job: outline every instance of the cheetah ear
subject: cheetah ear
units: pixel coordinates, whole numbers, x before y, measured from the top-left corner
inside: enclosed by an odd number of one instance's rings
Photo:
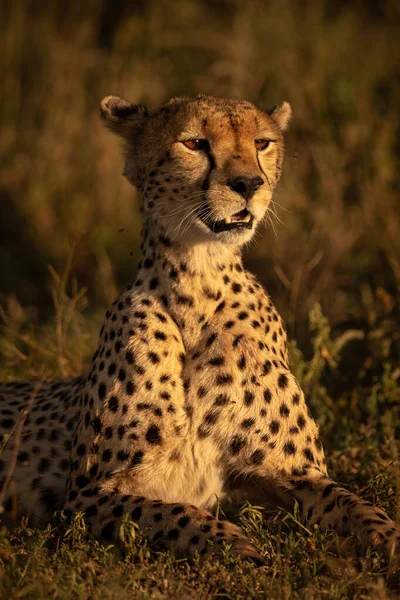
[[[268,112],[268,114],[270,117],[277,125],[281,131],[286,131],[289,125],[292,115],[292,110],[290,104],[285,101],[282,104],[273,106]]]
[[[149,113],[146,107],[141,104],[134,104],[115,96],[107,96],[101,101],[100,108],[100,115],[104,120],[107,127],[113,132],[126,139],[131,138],[133,128],[140,124],[142,121],[148,117]]]

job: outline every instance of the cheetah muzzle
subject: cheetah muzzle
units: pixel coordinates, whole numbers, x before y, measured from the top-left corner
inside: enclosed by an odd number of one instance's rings
[[[101,102],[102,121],[124,141],[125,176],[140,191],[143,201],[142,255],[135,280],[124,290],[107,311],[89,373],[79,378],[42,383],[29,412],[5,508],[10,516],[16,499],[21,513],[41,523],[58,507],[69,515],[82,510],[90,531],[105,540],[117,540],[122,518],[134,520],[154,547],[165,547],[180,557],[206,552],[211,541],[215,551],[230,543],[232,552],[259,563],[263,557],[239,527],[212,514],[217,498],[223,498],[235,484],[248,496],[255,481],[265,503],[274,498],[280,506],[292,507],[296,500],[304,523],[346,534],[357,534],[365,544],[383,548],[394,564],[398,554],[400,529],[384,512],[330,480],[317,425],[307,409],[304,395],[290,370],[285,325],[262,286],[242,265],[241,250],[266,216],[281,173],[285,133],[292,113],[287,102],[266,112],[249,102],[208,97],[175,98],[153,112],[110,95]],[[20,382],[1,385],[3,435],[13,431],[19,415],[31,398],[35,382]],[[13,460],[13,445],[7,442],[0,457],[0,472]]]

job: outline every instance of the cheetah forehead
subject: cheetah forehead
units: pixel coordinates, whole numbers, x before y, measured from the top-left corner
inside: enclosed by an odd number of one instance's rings
[[[213,132],[216,138],[226,137],[230,133],[238,133],[252,135],[263,130],[273,132],[279,136],[281,130],[278,121],[274,119],[275,108],[269,111],[260,109],[250,102],[246,100],[229,99],[203,95],[199,95],[195,98],[185,97],[174,97],[152,113],[154,123],[158,128],[161,122],[166,127],[166,131],[173,136],[187,130],[187,133],[200,134],[207,132]]]
[[[161,141],[173,138],[187,128],[193,128],[200,133],[206,127],[213,126],[220,138],[225,136],[231,131],[242,134],[259,132],[263,129],[274,132],[278,137],[286,129],[291,117],[291,106],[286,102],[267,110],[259,108],[247,100],[230,99],[204,95],[199,95],[195,97],[174,97],[157,109],[149,111],[142,105],[132,103],[115,96],[108,96],[101,102],[101,114],[109,128],[129,141],[134,137],[145,138],[149,136],[153,139]]]

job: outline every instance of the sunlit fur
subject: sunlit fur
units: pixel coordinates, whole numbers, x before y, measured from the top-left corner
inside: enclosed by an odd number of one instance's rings
[[[164,231],[173,239],[188,246],[204,242],[242,245],[252,239],[256,227],[264,217],[276,185],[280,177],[284,150],[283,132],[287,125],[291,114],[290,106],[286,103],[269,112],[260,110],[249,102],[199,96],[195,98],[175,98],[151,114],[134,112],[130,120],[125,119],[129,113],[129,105],[117,97],[107,97],[102,104],[102,113],[109,126],[125,139],[125,173],[128,179],[143,192],[145,218],[152,222],[152,226]],[[215,221],[223,219],[239,211],[246,207],[254,217],[254,228],[215,233],[199,218],[199,212]],[[228,181],[238,176],[261,177],[264,182],[247,204],[243,197],[229,188]],[[209,145],[209,152],[188,149],[182,142],[191,138],[206,139]],[[256,151],[255,140],[261,138],[271,140],[267,149]],[[124,107],[124,119],[118,120],[118,109]],[[167,170],[169,177],[160,184],[160,178]],[[156,169],[157,179],[151,175]]]

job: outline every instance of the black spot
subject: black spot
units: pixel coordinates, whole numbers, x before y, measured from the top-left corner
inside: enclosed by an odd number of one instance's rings
[[[272,366],[272,364],[270,360],[267,360],[263,365],[263,376],[264,376],[270,373]]]
[[[272,395],[269,389],[267,388],[265,388],[263,394],[265,402],[269,404],[271,401]]]
[[[324,515],[325,514],[332,511],[335,506],[335,500],[332,501],[332,502],[325,507],[323,513],[324,511]]]
[[[194,303],[193,298],[189,296],[179,295],[177,298],[177,303],[180,305],[185,305],[191,307],[192,307]]]
[[[98,389],[98,395],[101,400],[102,400],[105,398],[106,392],[106,387],[104,383],[100,383]]]
[[[126,361],[130,364],[133,364],[134,362],[134,356],[132,351],[130,350],[128,350],[125,355],[125,357]]]
[[[148,443],[154,445],[160,445],[161,443],[161,439],[160,432],[159,428],[155,425],[151,425],[148,429],[145,436]]]
[[[80,444],[77,449],[77,455],[81,457],[84,456],[84,455],[86,451],[86,446],[84,444]]]
[[[303,453],[306,459],[311,462],[314,462],[314,456],[312,452],[309,448],[305,448],[307,449],[304,449]]]
[[[294,405],[298,405],[300,401],[300,395],[297,393],[293,395],[292,400],[292,404]]]
[[[246,444],[246,440],[242,437],[235,435],[232,439],[230,444],[230,448],[231,452],[233,455],[237,455],[242,449]]]
[[[152,290],[156,289],[158,287],[159,283],[159,281],[157,277],[155,277],[151,279],[149,283],[149,289]]]
[[[288,417],[290,413],[290,409],[288,407],[285,403],[282,403],[279,410],[281,416],[286,418]]]
[[[246,406],[249,406],[253,404],[255,396],[254,397],[254,393],[249,391],[250,390],[245,390],[244,397],[244,402]]]
[[[127,451],[123,450],[121,450],[117,452],[117,456],[118,460],[122,462],[123,461],[127,460],[130,456],[130,455]]]
[[[280,374],[278,380],[278,385],[281,389],[285,389],[288,385],[288,377],[284,374]]]
[[[182,516],[178,521],[178,526],[182,529],[183,529],[187,526],[190,521],[190,517],[188,516]]]
[[[250,459],[253,464],[261,464],[263,461],[265,457],[265,456],[264,452],[260,449],[258,449],[251,455]]]
[[[164,332],[157,330],[154,335],[155,338],[162,341],[165,341],[167,338],[166,334]]]
[[[139,450],[140,451],[135,452],[131,462],[132,467],[134,467],[142,463],[144,454],[143,451]]]
[[[242,370],[244,370],[246,366],[246,359],[244,355],[242,355],[237,364],[239,369]]]
[[[142,515],[142,508],[141,506],[137,506],[132,512],[131,515],[131,519],[136,522],[139,521]]]
[[[179,505],[177,506],[176,506],[171,510],[171,514],[177,515],[183,513],[184,511],[184,507]]]
[[[208,338],[206,342],[206,347],[212,346],[211,345],[215,340],[217,338],[217,334],[216,333],[212,333]]]
[[[115,413],[118,411],[119,405],[118,398],[115,396],[111,396],[108,401],[108,407],[110,411]]]
[[[245,429],[247,429],[251,427],[255,424],[255,419],[253,418],[247,418],[241,422],[241,427]]]
[[[235,348],[237,347],[239,343],[244,337],[244,335],[243,334],[239,334],[235,336],[232,346]]]
[[[160,358],[158,354],[154,352],[150,352],[148,355],[148,356],[150,360],[153,364],[156,364],[160,362]]]
[[[328,497],[329,496],[331,492],[336,486],[334,483],[330,483],[332,484],[327,485],[324,490],[322,496],[324,498]]]
[[[172,529],[168,532],[167,536],[169,540],[178,540],[179,536],[179,530],[177,529]]]
[[[77,475],[75,482],[77,486],[77,487],[82,488],[86,486],[90,483],[90,481],[87,477],[83,475],[79,475],[78,477]]]
[[[273,420],[269,425],[270,430],[272,434],[276,434],[279,432],[280,426],[279,422],[275,420]]]
[[[110,542],[113,538],[115,524],[114,521],[110,521],[101,531],[101,537]]]
[[[232,383],[233,381],[233,377],[229,374],[219,374],[218,376],[217,374],[216,381],[217,385],[228,385]]]
[[[218,356],[211,359],[210,358],[209,364],[212,366],[222,366],[224,363],[224,359],[222,356]]]
[[[147,313],[142,311],[135,311],[133,314],[133,316],[139,319],[145,319],[147,317]]]
[[[20,464],[29,460],[29,453],[24,451],[20,451],[17,457],[17,460]],[[1,462],[0,471],[2,470],[3,462],[2,460]]]
[[[284,453],[288,455],[294,455],[296,452],[296,448],[295,444],[291,441],[284,443],[283,449]]]
[[[306,420],[303,415],[300,415],[297,420],[297,423],[300,430],[303,430],[306,424]]]
[[[108,368],[108,375],[111,376],[115,374],[116,370],[116,365],[115,363],[111,363]]]
[[[131,381],[129,381],[126,386],[126,392],[128,395],[132,395],[135,391],[135,386],[133,382]]]
[[[219,394],[215,400],[214,403],[215,406],[224,406],[229,403],[229,397],[225,394]]]
[[[215,310],[215,313],[221,312],[224,309],[225,305],[225,301],[221,301],[223,302],[220,302],[217,306]]]
[[[123,515],[124,511],[123,506],[121,505],[116,505],[112,512],[113,516],[117,517],[121,517]]]
[[[98,514],[98,510],[96,505],[91,505],[85,509],[85,516],[88,517],[92,517],[97,515]]]

